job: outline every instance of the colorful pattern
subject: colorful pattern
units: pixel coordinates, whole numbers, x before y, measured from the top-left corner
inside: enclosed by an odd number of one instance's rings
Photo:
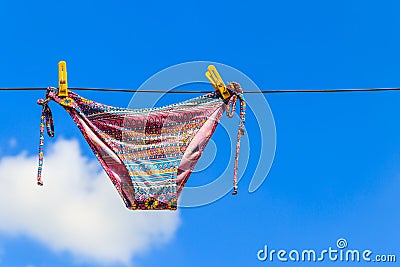
[[[233,116],[236,99],[239,98],[241,105],[241,122],[239,130],[236,150],[234,177],[234,193],[237,193],[237,164],[240,145],[240,137],[244,132],[244,118],[245,106],[240,86],[232,82],[229,87],[233,94],[228,103],[224,102],[216,92],[208,94],[182,102],[163,107],[143,109],[129,109],[109,106],[85,99],[72,92],[65,98],[58,97],[55,88],[49,88],[46,100],[40,102],[43,106],[43,110],[49,111],[47,103],[50,99],[63,106],[77,125],[101,164],[115,186],[128,208],[149,210],[164,209],[176,210],[177,206],[177,200],[185,184],[217,126],[225,108],[231,106],[227,111],[229,116]],[[38,183],[42,181],[40,176],[43,162],[43,147],[44,121],[48,122],[48,129],[52,127],[52,121],[48,119],[50,113],[43,111],[42,116],[39,155],[39,162]]]
[[[44,152],[43,154],[44,138],[44,129],[46,124],[47,133],[50,137],[54,137],[55,132],[54,131],[54,125],[53,120],[52,113],[48,105],[49,98],[45,100],[39,100],[38,99],[37,104],[42,105],[42,110],[40,126],[40,136],[39,149],[38,156],[39,160],[39,164],[37,176],[37,181],[38,185],[42,186],[43,184],[42,180],[41,179],[43,162]]]
[[[244,135],[245,131],[244,125],[245,121],[246,107],[246,103],[244,99],[242,89],[239,84],[235,82],[231,82],[228,86],[229,90],[234,93],[229,100],[227,105],[226,114],[229,118],[233,117],[236,108],[237,98],[240,102],[240,123],[238,133],[237,135],[236,150],[234,165],[233,184],[233,190],[232,195],[236,195],[238,192],[237,180],[238,164],[240,148],[240,144],[241,136]]]

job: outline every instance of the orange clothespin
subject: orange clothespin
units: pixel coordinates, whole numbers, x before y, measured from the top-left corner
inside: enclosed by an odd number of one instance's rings
[[[214,88],[220,92],[224,100],[229,98],[231,95],[229,91],[223,81],[221,77],[213,64],[208,66],[208,71],[206,72],[206,76],[211,83],[214,87]]]
[[[68,82],[67,75],[66,62],[64,61],[60,61],[58,64],[59,75],[58,96],[63,97],[64,97],[68,96]]]

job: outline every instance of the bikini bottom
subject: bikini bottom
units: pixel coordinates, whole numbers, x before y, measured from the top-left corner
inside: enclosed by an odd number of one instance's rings
[[[45,126],[50,137],[54,136],[53,121],[48,103],[51,99],[61,105],[69,114],[79,129],[122,198],[126,206],[131,209],[176,209],[178,197],[217,126],[225,109],[229,117],[233,116],[237,98],[239,98],[241,106],[240,114],[241,118],[237,141],[234,174],[234,189],[233,194],[237,194],[237,169],[240,144],[240,137],[244,132],[245,103],[241,91],[237,92],[240,87],[237,83],[231,83],[230,87],[233,94],[228,101],[224,101],[217,92],[211,93],[178,103],[162,107],[143,109],[132,109],[109,106],[86,99],[69,90],[68,97],[59,97],[55,88],[49,88],[45,100],[39,100],[38,104],[43,106],[41,121],[39,155],[38,184],[43,185],[41,178],[43,159],[44,130]]]

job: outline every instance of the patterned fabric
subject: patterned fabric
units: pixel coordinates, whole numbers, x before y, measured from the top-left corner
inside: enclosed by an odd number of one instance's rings
[[[38,100],[37,103],[42,106],[42,110],[40,126],[40,139],[38,156],[39,160],[39,164],[37,176],[37,181],[38,185],[43,185],[43,183],[41,179],[42,171],[43,159],[44,153],[43,155],[44,137],[44,128],[46,123],[46,126],[47,132],[50,137],[54,137],[54,125],[53,120],[52,113],[47,103],[48,103],[48,99],[44,100]]]
[[[182,102],[162,107],[143,109],[129,109],[110,106],[88,100],[70,91],[67,97],[58,97],[55,88],[49,88],[45,99],[37,102],[43,106],[40,137],[38,183],[42,185],[41,172],[43,161],[44,121],[50,130],[52,126],[51,114],[47,104],[50,99],[63,106],[75,122],[124,201],[126,206],[131,209],[166,209],[175,210],[177,206],[177,200],[185,184],[217,126],[226,106],[228,116],[233,116],[236,101],[238,97],[241,104],[241,119],[236,150],[234,177],[234,194],[237,194],[237,165],[240,146],[240,137],[244,132],[244,120],[245,104],[241,91],[240,85],[232,82],[229,87],[233,94],[228,103],[224,102],[218,93],[211,93]],[[48,132],[50,136],[55,134]]]
[[[240,144],[241,136],[244,135],[245,131],[244,125],[245,121],[246,105],[243,95],[242,89],[239,84],[235,82],[231,82],[228,86],[229,90],[234,93],[229,100],[227,106],[226,113],[227,117],[232,118],[236,107],[237,99],[241,100],[240,101],[240,123],[238,133],[237,135],[236,150],[234,165],[233,184],[233,190],[232,195],[236,195],[238,193],[237,180],[238,163],[240,151]]]

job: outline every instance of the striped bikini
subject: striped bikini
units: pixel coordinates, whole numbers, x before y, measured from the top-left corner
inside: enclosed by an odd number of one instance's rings
[[[173,210],[177,208],[177,200],[184,186],[217,126],[225,109],[229,117],[233,117],[237,98],[240,102],[240,123],[237,140],[234,173],[234,189],[233,194],[237,194],[237,169],[240,144],[240,136],[244,134],[245,110],[246,106],[240,85],[232,82],[228,87],[232,94],[230,98],[224,101],[217,91],[178,103],[162,107],[143,109],[131,109],[109,106],[86,99],[69,90],[68,97],[59,97],[55,88],[49,88],[45,100],[38,100],[38,104],[43,106],[41,120],[39,154],[38,184],[42,185],[41,175],[43,162],[44,129],[46,128],[49,135],[54,137],[54,130],[52,117],[48,104],[50,100],[57,102],[68,112],[78,127],[100,163],[123,199],[126,206],[131,209],[168,209]]]

